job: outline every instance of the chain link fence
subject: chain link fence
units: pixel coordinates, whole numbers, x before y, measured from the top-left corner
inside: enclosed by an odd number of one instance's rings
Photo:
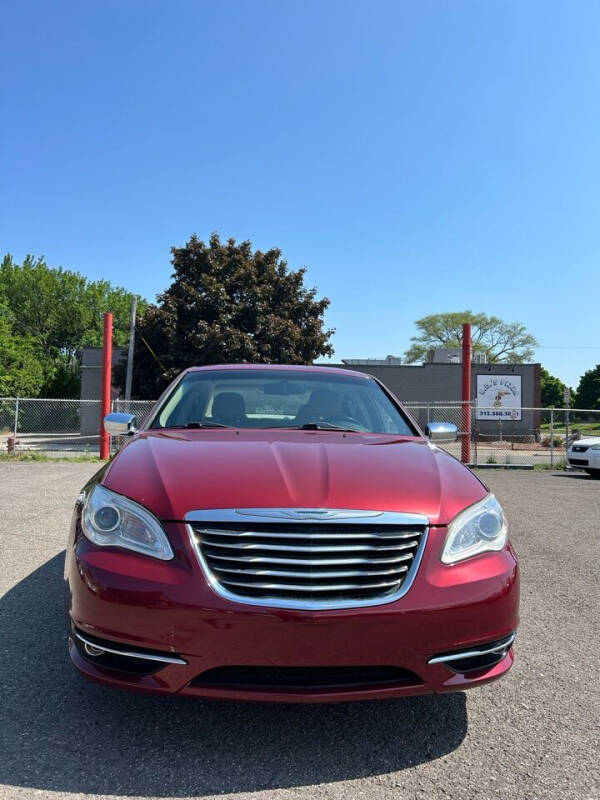
[[[469,434],[471,445],[471,464],[477,466],[513,466],[563,469],[566,465],[566,450],[572,441],[587,436],[600,436],[600,410],[559,408],[555,409],[526,407],[510,409],[506,418],[506,409],[499,410],[495,407],[485,407],[457,402],[448,404],[407,402],[404,406],[424,430],[428,422],[450,422],[456,425],[459,432],[458,442],[442,446],[458,458],[461,458],[461,439]],[[465,423],[470,418],[470,435]],[[463,415],[464,405],[468,416]]]
[[[464,410],[464,403],[408,402],[403,404],[423,430],[429,422],[452,422],[460,432],[458,442],[442,445],[457,458],[461,458],[461,441],[467,434],[467,421],[470,417],[471,464],[478,466],[493,465],[550,468],[564,468],[566,461],[566,448],[572,440],[586,436],[600,436],[600,410],[525,408],[511,409],[512,417],[495,419],[499,409],[470,406]],[[74,400],[31,398],[0,398],[0,453],[47,451],[74,454],[97,454],[99,449],[101,404],[99,400]],[[112,402],[112,411],[132,413],[137,417],[138,424],[142,424],[154,406],[154,401],[128,401],[117,399]],[[126,441],[127,437],[112,437],[111,452],[115,451]],[[488,418],[480,419],[484,411]]]
[[[26,398],[0,398],[0,452],[11,453],[43,451],[77,455],[87,453],[97,456],[99,449],[101,409],[101,402],[96,400]],[[139,423],[143,422],[153,406],[155,401],[135,401],[113,400],[112,410],[136,414]]]

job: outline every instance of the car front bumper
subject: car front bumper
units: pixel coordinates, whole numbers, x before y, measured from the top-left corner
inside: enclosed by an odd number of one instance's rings
[[[593,449],[589,447],[582,452],[569,449],[567,453],[567,461],[569,466],[575,469],[592,470],[600,471],[600,450]]]
[[[65,568],[66,606],[69,629],[69,650],[73,663],[86,677],[107,685],[155,693],[251,700],[299,702],[370,699],[462,690],[498,679],[511,668],[514,656],[509,646],[494,665],[459,673],[449,662],[428,663],[438,655],[465,651],[505,640],[516,630],[518,622],[519,583],[517,560],[511,548],[475,557],[455,566],[442,565],[439,558],[447,530],[443,527],[431,528],[421,564],[409,592],[398,600],[378,606],[315,612],[262,607],[226,600],[215,593],[208,584],[189,541],[184,523],[165,523],[176,557],[167,563],[120,549],[95,547],[82,535],[77,512],[73,521]],[[299,684],[252,685],[244,682],[212,683],[201,678],[210,670],[227,667],[313,670],[321,668],[400,668],[407,673],[402,680],[344,681],[337,685]],[[114,643],[114,650],[163,654],[180,663],[161,663],[148,675],[102,664],[86,651],[77,633],[90,641]]]

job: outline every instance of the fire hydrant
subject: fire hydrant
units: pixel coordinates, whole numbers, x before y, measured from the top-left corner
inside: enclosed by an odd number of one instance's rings
[[[16,446],[18,443],[15,436],[13,435],[12,435],[7,438],[7,451],[12,454],[15,452]]]

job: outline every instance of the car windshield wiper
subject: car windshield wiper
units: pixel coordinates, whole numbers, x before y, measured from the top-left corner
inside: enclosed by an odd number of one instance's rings
[[[231,428],[232,426],[220,423],[208,421],[203,422],[199,421],[192,421],[187,423],[182,427],[189,428]]]
[[[295,429],[304,430],[327,430],[347,432],[364,432],[359,429],[339,426],[325,422],[307,422]]]
[[[225,425],[220,423],[207,421],[208,422],[192,421],[185,424],[179,425],[164,426],[160,429],[172,429],[181,428],[190,429],[213,428],[231,428],[232,426]]]

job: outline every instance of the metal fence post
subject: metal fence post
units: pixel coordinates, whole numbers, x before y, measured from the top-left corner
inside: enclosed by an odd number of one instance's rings
[[[110,437],[104,426],[104,418],[110,412],[111,398],[111,389],[113,334],[113,312],[104,312],[103,339],[102,368],[101,402],[100,419],[100,459],[105,460],[109,459],[110,455]]]
[[[111,413],[116,411],[116,412],[120,411],[118,398],[111,400],[110,409]],[[112,456],[113,450],[114,440],[112,435],[109,435],[109,458],[111,454]]]
[[[566,404],[565,417],[565,470],[568,463],[569,434],[569,426],[570,422],[569,415],[569,404],[568,400]]]
[[[554,410],[552,407],[550,410],[550,465],[552,469],[554,465]]]
[[[461,440],[461,461],[466,464],[471,463],[471,389],[472,367],[472,354],[471,323],[464,323],[462,327],[462,390],[461,431],[462,435]]]
[[[15,408],[14,431],[14,437],[13,452],[17,453],[16,452],[17,448],[18,419],[19,415],[19,397],[16,397],[15,402]]]

